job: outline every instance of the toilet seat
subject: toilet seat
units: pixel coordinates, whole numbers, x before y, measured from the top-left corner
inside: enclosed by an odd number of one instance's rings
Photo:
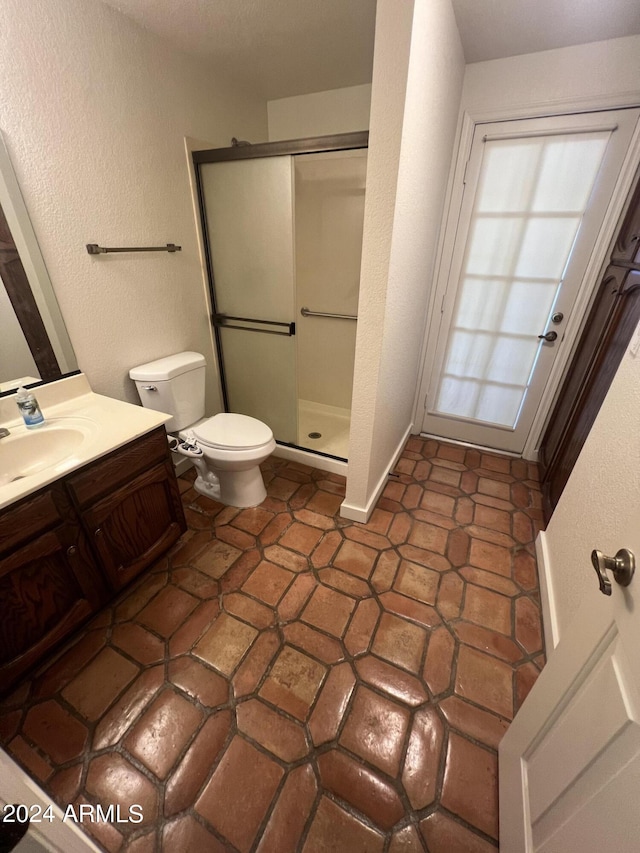
[[[270,443],[273,439],[273,433],[267,425],[256,419],[245,415],[233,413],[220,413],[200,423],[193,427],[193,433],[199,443],[206,447],[224,450],[250,450],[262,447]]]

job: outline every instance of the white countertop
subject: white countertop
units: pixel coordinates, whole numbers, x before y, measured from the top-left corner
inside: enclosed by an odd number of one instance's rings
[[[46,423],[31,432],[39,435],[38,441],[41,446],[48,431],[51,436],[67,423],[72,426],[85,425],[82,442],[71,454],[53,464],[0,486],[0,509],[38,490],[72,471],[76,470],[139,437],[170,420],[170,415],[93,393],[85,376],[81,374],[31,389],[37,398]],[[0,425],[16,436],[26,432],[13,395],[0,399]]]

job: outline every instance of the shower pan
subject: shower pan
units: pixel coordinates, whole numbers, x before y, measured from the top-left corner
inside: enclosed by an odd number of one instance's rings
[[[361,133],[194,152],[215,335],[225,410],[253,416],[269,424],[279,444],[341,459],[347,458],[355,345],[366,170],[367,133]]]

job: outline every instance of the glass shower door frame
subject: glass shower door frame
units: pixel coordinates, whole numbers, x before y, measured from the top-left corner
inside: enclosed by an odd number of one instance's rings
[[[214,334],[223,402],[225,411],[230,411],[230,391],[228,373],[225,364],[223,341],[224,329],[242,330],[284,336],[294,336],[296,331],[294,319],[285,322],[280,320],[274,321],[261,317],[257,319],[227,315],[219,310],[219,300],[216,293],[213,258],[204,194],[202,167],[207,164],[290,155],[329,152],[368,148],[368,132],[362,132],[252,145],[233,145],[227,148],[212,149],[192,152],[208,282],[212,311],[211,318]],[[278,443],[294,447],[300,447],[295,441],[283,441],[276,436]],[[301,449],[322,455],[327,455],[307,447]]]

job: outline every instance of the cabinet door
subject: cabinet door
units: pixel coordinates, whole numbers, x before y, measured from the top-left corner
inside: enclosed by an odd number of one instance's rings
[[[153,467],[110,495],[83,512],[83,520],[90,532],[101,563],[113,588],[119,590],[166,551],[179,537],[186,527],[175,478],[163,463]]]
[[[100,606],[99,588],[94,585],[95,571],[82,536],[78,538],[79,528],[63,525],[48,531],[0,560],[0,684],[3,690],[9,687],[49,649],[61,640]]]

